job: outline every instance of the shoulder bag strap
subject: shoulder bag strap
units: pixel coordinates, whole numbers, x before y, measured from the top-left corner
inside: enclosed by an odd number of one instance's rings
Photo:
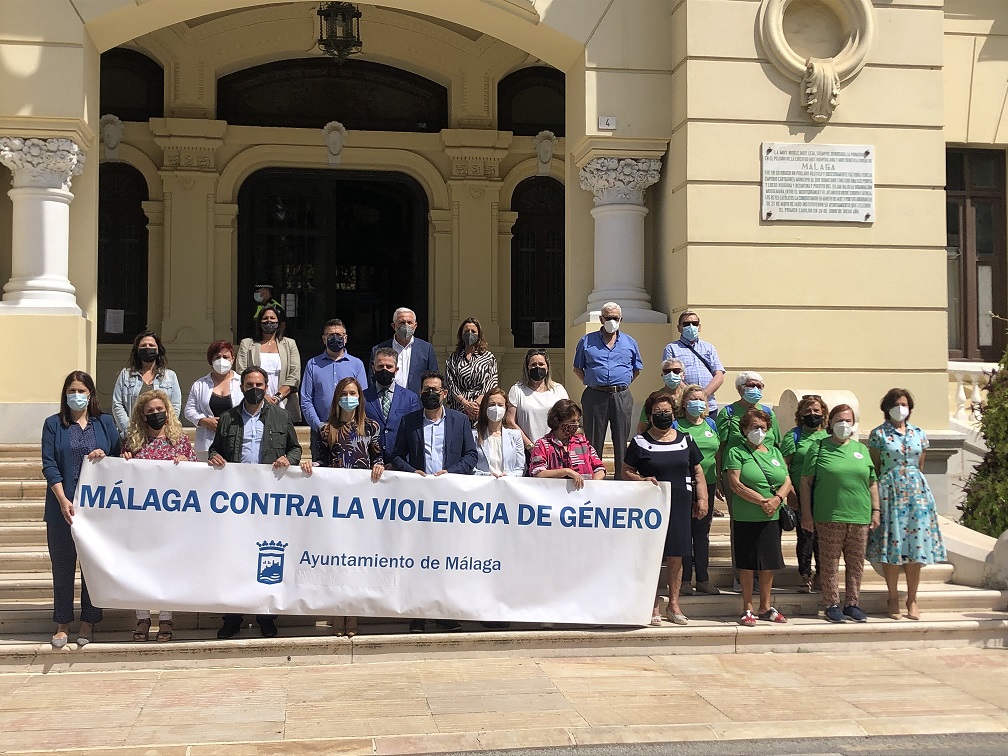
[[[685,343],[684,342],[684,346],[695,355],[710,373],[712,377],[715,375],[715,371],[709,362],[702,356],[697,352],[691,344]]]
[[[759,468],[772,492],[773,496],[777,494],[777,488],[771,483],[767,474],[765,470],[759,462],[755,455],[753,450],[749,449],[750,456],[751,456],[754,462]]]

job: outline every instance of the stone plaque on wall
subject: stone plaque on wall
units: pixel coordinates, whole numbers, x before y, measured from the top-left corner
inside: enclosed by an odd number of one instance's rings
[[[765,221],[790,220],[866,223],[875,222],[874,147],[869,145],[820,145],[764,142],[761,147],[762,166],[761,179],[761,218]]]

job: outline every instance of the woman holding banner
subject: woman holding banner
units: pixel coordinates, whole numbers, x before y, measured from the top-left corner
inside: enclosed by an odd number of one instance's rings
[[[76,549],[71,533],[71,526],[75,512],[73,501],[84,459],[95,463],[107,455],[118,456],[120,449],[120,436],[112,417],[101,412],[93,379],[84,371],[73,371],[65,379],[58,413],[46,419],[42,433],[42,471],[47,483],[44,520],[46,524],[48,548],[52,566],[54,605],[53,620],[58,626],[51,640],[52,648],[62,649],[68,641],[69,625],[74,618],[74,587],[77,559]],[[81,584],[81,622],[77,642],[79,649],[92,640],[95,624],[102,619],[102,610],[91,603],[83,574]]]
[[[314,466],[350,469],[370,469],[372,482],[379,481],[384,470],[381,442],[381,431],[377,422],[366,417],[362,387],[355,377],[350,376],[342,379],[336,386],[328,418],[319,428],[319,441],[313,449],[313,461],[303,460],[300,465],[304,474],[310,476]],[[333,618],[333,630],[336,635],[356,636],[358,629],[357,617],[344,616]]]
[[[656,485],[661,481],[669,482],[672,488],[664,551],[666,563],[669,594],[669,603],[665,616],[676,625],[686,625],[688,621],[679,604],[684,558],[690,558],[692,551],[692,518],[703,519],[708,512],[708,490],[702,467],[703,455],[693,438],[675,427],[675,400],[665,389],[651,394],[645,402],[644,409],[649,425],[648,432],[633,437],[627,449],[622,470],[622,479],[633,481],[648,481]],[[656,599],[651,622],[652,626],[660,626],[662,622],[656,593]]]
[[[525,476],[526,461],[522,431],[506,420],[507,414],[510,409],[506,393],[497,386],[486,393],[480,403],[480,409],[474,433],[478,448],[478,459],[474,475],[501,477],[508,476]]]
[[[571,478],[575,491],[583,488],[585,478],[598,480],[605,479],[607,469],[579,428],[583,410],[571,399],[564,399],[557,402],[548,412],[547,421],[551,432],[535,442],[530,462],[530,476],[544,478]]]
[[[176,465],[185,461],[197,462],[196,453],[184,432],[176,412],[166,392],[156,389],[141,393],[134,406],[127,431],[122,455],[124,459],[135,459],[173,461]],[[133,642],[144,642],[148,640],[151,623],[150,609],[136,609],[137,625],[133,635]],[[156,638],[158,642],[166,642],[172,639],[173,624],[171,611],[160,610],[159,615],[159,625]]]

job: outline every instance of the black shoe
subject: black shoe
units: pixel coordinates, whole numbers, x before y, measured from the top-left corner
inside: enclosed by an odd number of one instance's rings
[[[463,627],[460,622],[453,620],[436,620],[435,623],[441,630],[452,632],[462,631]]]
[[[241,620],[230,618],[224,620],[223,626],[217,631],[217,638],[223,640],[232,638],[240,632],[242,625]]]
[[[260,621],[259,625],[261,634],[264,638],[273,638],[278,636],[278,630],[273,619],[265,619],[265,618]]]
[[[417,634],[425,632],[426,621],[422,619],[414,619],[409,624],[409,632]]]

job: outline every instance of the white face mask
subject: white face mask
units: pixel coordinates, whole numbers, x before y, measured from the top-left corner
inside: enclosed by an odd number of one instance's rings
[[[610,318],[605,320],[603,324],[606,331],[611,334],[619,330],[620,324],[619,320]]]
[[[506,407],[499,405],[489,405],[487,408],[487,415],[490,420],[494,422],[499,422],[503,420],[506,412]]]
[[[212,364],[213,370],[219,374],[226,374],[231,370],[233,362],[223,357],[217,357]]]
[[[854,425],[847,421],[838,421],[832,425],[832,432],[835,437],[840,440],[845,440],[851,437],[854,432]]]
[[[758,447],[766,437],[767,433],[763,428],[757,427],[751,429],[746,435],[746,437],[753,446]]]
[[[906,420],[910,413],[909,406],[898,404],[892,407],[888,413],[893,422],[901,422]]]

